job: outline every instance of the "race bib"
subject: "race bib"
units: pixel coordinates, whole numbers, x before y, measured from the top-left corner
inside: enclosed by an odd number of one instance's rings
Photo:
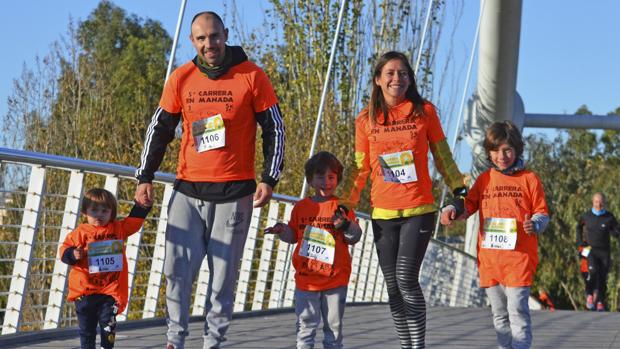
[[[335,247],[335,241],[333,236],[328,231],[308,225],[305,229],[301,247],[300,246],[299,255],[307,258],[317,260],[332,265],[334,261]]]
[[[194,140],[195,148],[198,153],[204,152],[213,149],[220,148],[225,146],[225,128],[221,113],[213,116],[194,121],[192,124],[192,135]]]
[[[123,240],[107,240],[103,241],[93,242],[88,244],[88,257],[89,273],[91,274],[105,272],[117,272],[123,270]]]
[[[486,218],[484,222],[484,239],[482,242],[482,248],[492,249],[513,250],[515,249],[517,238],[517,226],[516,219],[512,218]]]
[[[587,246],[583,247],[583,248],[581,252],[581,255],[586,258],[588,257],[591,251],[591,246]]]
[[[412,150],[380,155],[379,160],[385,182],[404,183],[408,183],[417,181],[417,175]]]

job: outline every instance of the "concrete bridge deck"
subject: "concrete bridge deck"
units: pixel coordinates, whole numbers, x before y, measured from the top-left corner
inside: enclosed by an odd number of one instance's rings
[[[532,311],[534,330],[534,348],[620,348],[620,313],[607,313],[563,311]],[[492,327],[490,308],[460,308],[434,307],[429,309],[427,320],[427,348],[496,348],[495,335]],[[222,348],[249,349],[266,348],[275,349],[294,348],[295,330],[295,316],[291,309],[273,313],[237,314]],[[399,347],[387,305],[383,304],[373,305],[354,305],[347,308],[345,316],[345,348],[378,348],[395,349]],[[79,340],[76,329],[65,329],[61,330],[40,331],[34,335],[30,334],[11,335],[0,338],[0,348],[35,348],[42,349],[79,348]],[[166,328],[162,319],[123,323],[118,332],[116,348],[163,348],[165,341],[164,335]],[[202,321],[193,321],[190,325],[190,335],[186,343],[186,348],[202,348]],[[320,331],[317,335],[317,348],[322,348],[321,341],[322,335]]]

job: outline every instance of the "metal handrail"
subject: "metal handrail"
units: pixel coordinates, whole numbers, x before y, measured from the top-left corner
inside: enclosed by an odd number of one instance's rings
[[[135,178],[135,168],[130,166],[87,160],[56,155],[46,154],[0,147],[0,160],[7,162],[26,164],[34,164],[46,167],[75,170],[77,170],[107,175],[112,174],[120,177],[131,178]],[[156,172],[154,181],[167,183],[171,183],[175,180],[175,176],[168,173]]]
[[[9,275],[0,275],[0,295],[8,304],[4,324],[0,324],[3,334],[36,329],[25,324],[42,324],[44,329],[75,324],[70,314],[73,305],[64,303],[67,267],[59,261],[54,248],[77,223],[78,207],[84,183],[84,174],[92,173],[106,177],[106,187],[116,191],[120,181],[134,181],[134,167],[10,149],[0,147],[0,163],[3,170],[8,166],[30,166],[30,184],[25,194],[25,205],[16,210],[3,203],[1,211],[22,215],[22,222],[6,221],[0,224],[0,229],[5,233],[0,245],[8,245],[10,255],[2,255],[2,261],[11,262],[18,269]],[[235,300],[235,311],[278,308],[292,305],[294,288],[293,272],[291,266],[292,246],[281,243],[271,235],[262,235],[263,227],[287,218],[293,205],[301,199],[289,195],[275,194],[267,207],[253,210],[251,227],[240,267],[240,275]],[[125,321],[128,315],[147,318],[161,314],[163,306],[159,298],[163,260],[163,236],[165,229],[167,200],[170,196],[175,178],[172,174],[158,172],[154,181],[164,186],[164,199],[155,205],[154,211],[160,214],[147,219],[148,225],[140,234],[133,234],[127,245],[133,254],[126,257],[136,268],[130,271],[130,305],[120,321]],[[483,306],[485,297],[478,288],[475,258],[441,241],[432,240],[420,273],[420,282],[431,305]],[[364,233],[362,240],[351,248],[352,258],[352,272],[347,301],[360,302],[387,301],[387,292],[379,266],[372,236],[371,216],[366,213],[356,212]],[[56,194],[46,193],[44,184],[46,168],[61,169],[70,179],[68,193]],[[192,314],[204,312],[208,270],[201,271],[197,279]],[[40,201],[46,196],[64,198],[65,208],[61,211]],[[63,213],[62,224],[55,220],[56,213]],[[49,299],[39,299],[37,295],[49,293]],[[20,299],[36,297],[26,305]],[[39,289],[48,282],[52,279],[49,289]],[[118,197],[119,202],[125,204],[132,201]],[[20,253],[20,248],[37,252]],[[15,194],[19,189],[1,191]],[[42,241],[39,235],[44,231],[47,235]],[[50,262],[54,262],[54,272],[50,271]],[[45,320],[38,321],[45,310]],[[53,218],[42,213],[54,213]]]
[[[104,174],[112,174],[128,178],[134,178],[135,174],[135,168],[130,166],[114,164],[68,157],[64,156],[47,154],[0,147],[0,161],[10,162],[24,164],[35,164],[48,167],[76,170]],[[165,183],[173,183],[176,178],[174,174],[160,172],[156,172],[154,181]],[[294,204],[299,201],[298,197],[288,195],[273,193],[273,200]],[[470,258],[475,259],[475,257],[444,242],[439,240],[433,239],[434,242],[439,244],[456,252],[462,253]],[[356,211],[357,217],[364,219],[371,219],[370,215],[364,212]],[[153,220],[159,220],[159,217],[152,217]],[[126,199],[121,202],[131,202]]]

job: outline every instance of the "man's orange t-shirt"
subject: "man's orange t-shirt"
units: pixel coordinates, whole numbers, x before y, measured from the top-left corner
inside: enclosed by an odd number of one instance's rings
[[[468,213],[478,212],[480,220],[477,249],[478,257],[478,265],[481,287],[491,287],[499,284],[509,287],[518,287],[531,286],[536,270],[538,262],[537,243],[537,234],[526,234],[523,228],[523,223],[526,213],[530,218],[536,213],[548,215],[548,210],[541,181],[532,171],[526,170],[520,171],[512,175],[506,175],[494,169],[490,169],[480,175],[465,198],[465,206]],[[517,226],[517,238],[514,250],[507,250],[483,248],[481,243],[484,239],[484,224],[485,218],[515,218]]]
[[[388,123],[373,125],[365,108],[356,119],[356,139],[355,143],[356,161],[362,161],[361,171],[355,181],[350,200],[356,203],[359,198],[359,194],[366,184],[368,170],[370,170],[371,190],[371,207],[394,210],[406,209],[434,203],[434,198],[432,194],[432,183],[428,168],[428,161],[429,143],[434,143],[444,140],[445,136],[435,109],[431,103],[426,102],[423,106],[423,115],[417,117],[412,120],[408,120],[413,112],[414,105],[410,100],[405,101],[389,110],[390,116]],[[396,183],[385,180],[379,156],[388,154],[408,151],[412,152],[417,180],[406,183]]]
[[[114,297],[119,306],[119,313],[123,312],[127,304],[128,298],[128,270],[124,242],[122,252],[123,270],[116,272],[89,273],[88,254],[88,247],[90,243],[108,240],[126,240],[129,236],[139,231],[144,221],[144,218],[128,217],[122,220],[113,221],[102,227],[98,227],[88,224],[81,224],[66,237],[59,251],[59,256],[63,256],[66,250],[71,247],[82,248],[86,251],[86,256],[71,266],[68,281],[68,300],[73,301],[81,296],[96,294],[104,294]]]
[[[260,68],[250,61],[246,61],[232,67],[229,71],[215,80],[208,79],[193,62],[189,62],[175,70],[166,83],[160,102],[160,107],[171,114],[182,113],[182,124],[183,130],[177,170],[177,178],[193,182],[225,182],[251,179],[255,178],[254,168],[256,129],[256,113],[263,112],[277,103],[277,98],[267,76]],[[221,115],[225,130],[225,145],[199,152],[193,134],[201,129],[199,121],[218,115]]]
[[[307,291],[320,291],[348,285],[351,270],[351,259],[348,247],[344,239],[344,234],[334,228],[332,218],[339,202],[336,197],[323,202],[315,202],[309,197],[298,202],[292,210],[291,218],[288,224],[293,231],[297,242],[292,259],[293,265],[296,271],[295,278],[297,288]],[[304,238],[304,233],[308,225],[328,232],[333,236],[335,243],[333,264],[327,263],[300,255]],[[352,221],[355,217],[352,209],[348,216]]]

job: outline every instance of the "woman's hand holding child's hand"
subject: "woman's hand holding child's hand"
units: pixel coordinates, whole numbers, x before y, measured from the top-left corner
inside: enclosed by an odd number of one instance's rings
[[[453,206],[448,206],[441,210],[440,221],[442,225],[444,225],[449,226],[456,217],[456,210]]]

